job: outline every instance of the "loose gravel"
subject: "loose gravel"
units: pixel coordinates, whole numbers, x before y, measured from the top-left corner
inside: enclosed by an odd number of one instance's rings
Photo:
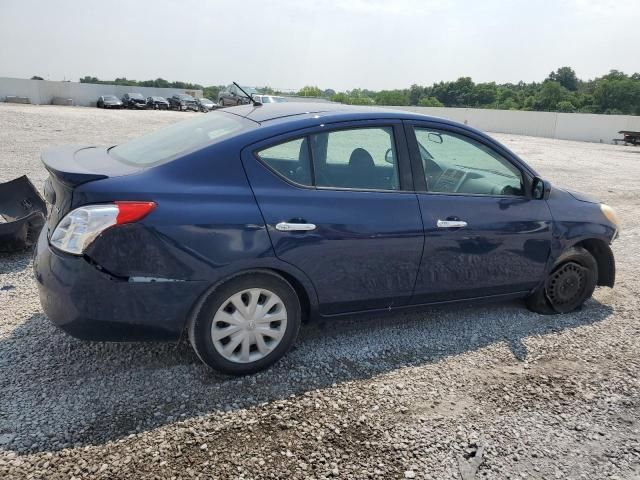
[[[640,252],[640,148],[496,135],[551,181],[595,196],[615,207],[623,224],[622,237],[613,244],[619,270],[615,289],[600,288],[580,312],[554,317],[534,315],[518,303],[469,307],[430,308],[419,312],[306,324],[294,351],[268,371],[242,378],[224,377],[201,366],[188,345],[89,343],[72,339],[49,324],[40,307],[32,274],[30,253],[0,256],[0,479],[157,479],[172,478],[227,479],[292,478],[471,479],[475,478],[640,479],[640,310]],[[178,112],[105,111],[86,108],[0,105],[0,182],[26,173],[40,187],[47,176],[39,161],[40,150],[48,145],[75,143],[115,144],[192,115]]]

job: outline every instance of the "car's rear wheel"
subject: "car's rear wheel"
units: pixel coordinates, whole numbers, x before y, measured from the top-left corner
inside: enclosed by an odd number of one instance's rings
[[[204,363],[212,368],[227,374],[242,375],[253,373],[268,367],[282,357],[292,346],[299,331],[301,320],[301,309],[299,300],[295,291],[289,283],[277,274],[262,272],[256,272],[235,277],[217,288],[206,300],[189,325],[189,339],[198,356]]]
[[[573,247],[560,255],[551,273],[546,280],[544,284],[531,294],[526,300],[527,307],[534,312],[545,314],[566,313],[573,311],[581,307],[586,300],[591,297],[596,286],[598,275],[597,263],[593,256],[585,249],[581,247]]]

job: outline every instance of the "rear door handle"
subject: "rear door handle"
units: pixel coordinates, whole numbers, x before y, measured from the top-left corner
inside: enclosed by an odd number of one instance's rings
[[[302,231],[311,231],[316,229],[316,225],[311,223],[297,223],[281,222],[276,224],[275,228],[279,231],[289,232]]]
[[[437,222],[437,227],[440,228],[463,228],[468,226],[467,222],[458,220],[442,220],[438,219]]]

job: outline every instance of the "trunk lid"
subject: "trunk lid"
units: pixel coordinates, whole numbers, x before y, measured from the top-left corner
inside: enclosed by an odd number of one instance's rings
[[[44,197],[50,208],[48,221],[49,233],[71,209],[74,189],[80,185],[90,182],[135,173],[141,170],[139,166],[128,165],[113,158],[108,152],[108,148],[102,147],[74,145],[50,148],[44,151],[41,156],[43,164],[49,173],[49,177],[44,185]]]

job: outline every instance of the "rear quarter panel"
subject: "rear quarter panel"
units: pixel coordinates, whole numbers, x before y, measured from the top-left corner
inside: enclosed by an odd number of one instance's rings
[[[107,229],[87,250],[87,255],[106,270],[117,276],[145,276],[187,280],[216,280],[233,265],[248,263],[253,259],[274,257],[263,220],[241,165],[234,143],[227,142],[192,154],[172,162],[131,175],[103,180],[80,186],[74,194],[74,205],[125,200],[155,201],[158,207],[139,223]]]

